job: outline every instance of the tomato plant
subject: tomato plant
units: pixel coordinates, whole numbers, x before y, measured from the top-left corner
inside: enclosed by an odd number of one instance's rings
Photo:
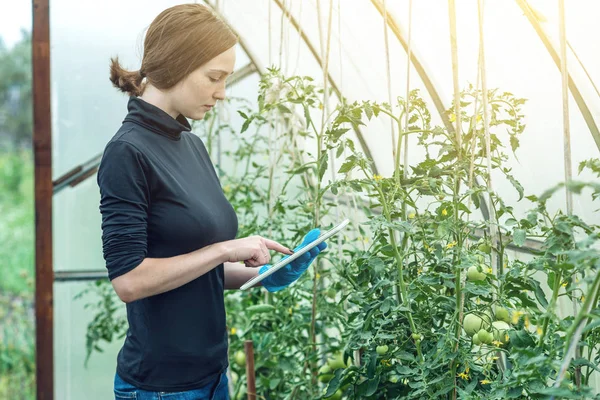
[[[433,126],[427,105],[416,90],[394,104],[343,100],[331,110],[323,105],[323,92],[310,77],[285,77],[276,69],[270,69],[260,82],[257,108],[239,101],[230,103],[244,120],[240,134],[218,116],[217,109],[197,126],[214,160],[218,139],[227,143],[219,169],[223,189],[237,211],[240,222],[239,237],[260,233],[293,247],[314,226],[326,227],[338,220],[341,211],[355,220],[338,243],[337,238],[300,280],[283,291],[270,294],[261,289],[227,292],[226,299],[231,361],[230,367],[237,378],[234,397],[244,395],[246,370],[240,354],[245,339],[254,341],[257,390],[264,399],[342,398],[347,399],[489,399],[592,398],[591,377],[598,372],[600,335],[598,227],[560,211],[551,214],[546,203],[562,187],[579,193],[590,189],[595,200],[600,194],[600,184],[576,182],[551,188],[540,194],[529,194],[507,167],[518,151],[520,138],[525,132],[522,98],[497,90],[489,90],[490,157],[488,162],[481,92],[470,86],[461,95],[462,133],[460,137],[446,127]],[[384,177],[354,143],[354,130],[368,125],[375,118],[394,123],[399,134],[392,173]],[[520,202],[530,202],[530,211],[519,216],[510,203],[487,186],[490,171],[511,184]],[[405,138],[423,150],[423,158],[409,165],[400,163]],[[565,317],[557,315],[559,298],[578,304],[578,314]],[[600,160],[589,160],[580,165],[600,175]],[[509,249],[529,252],[527,257],[509,257]],[[536,239],[540,249],[524,249],[528,241]]]

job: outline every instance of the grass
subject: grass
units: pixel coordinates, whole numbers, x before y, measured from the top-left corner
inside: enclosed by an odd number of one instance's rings
[[[30,151],[23,151],[16,153],[0,153],[0,277],[0,293],[9,293],[18,294],[32,291],[32,281],[34,274],[34,196],[33,163]]]
[[[33,161],[30,149],[14,152],[0,152],[0,277],[0,319],[2,323],[0,327],[0,399],[35,399],[35,338],[33,301],[34,281],[34,193]]]

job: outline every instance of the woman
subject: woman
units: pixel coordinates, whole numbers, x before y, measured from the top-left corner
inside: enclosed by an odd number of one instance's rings
[[[128,112],[120,129],[107,145],[98,172],[101,201],[103,251],[110,280],[119,298],[126,303],[129,327],[123,347],[119,353],[114,385],[115,398],[160,399],[228,399],[226,371],[228,365],[226,325],[223,290],[238,288],[248,280],[267,269],[271,250],[290,255],[293,251],[275,241],[255,236],[235,240],[238,225],[235,211],[223,195],[218,178],[202,141],[191,133],[187,119],[201,120],[217,101],[225,99],[225,78],[233,72],[237,39],[225,23],[204,6],[197,4],[185,4],[166,9],[150,25],[145,38],[142,64],[139,71],[125,71],[116,59],[111,59],[110,78],[116,87],[129,94]],[[297,279],[326,245],[322,244],[265,279],[262,284],[269,291],[281,290]],[[302,245],[319,236],[319,229],[313,229],[306,237]]]

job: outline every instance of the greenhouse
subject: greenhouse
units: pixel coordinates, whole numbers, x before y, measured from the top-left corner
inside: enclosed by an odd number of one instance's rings
[[[0,255],[0,399],[473,399],[600,399],[600,23],[600,3],[594,0],[207,0],[184,4],[167,0],[119,1],[34,0],[0,8]]]

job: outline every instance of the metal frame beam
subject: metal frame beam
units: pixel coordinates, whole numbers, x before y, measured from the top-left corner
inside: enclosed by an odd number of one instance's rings
[[[530,7],[526,0],[515,0],[538,35],[560,72],[561,69],[561,60],[557,51],[551,42],[549,37],[539,21],[536,17],[535,13]],[[600,150],[600,131],[593,116],[576,84],[569,73],[568,76],[568,84],[569,90],[575,101],[599,150]]]

